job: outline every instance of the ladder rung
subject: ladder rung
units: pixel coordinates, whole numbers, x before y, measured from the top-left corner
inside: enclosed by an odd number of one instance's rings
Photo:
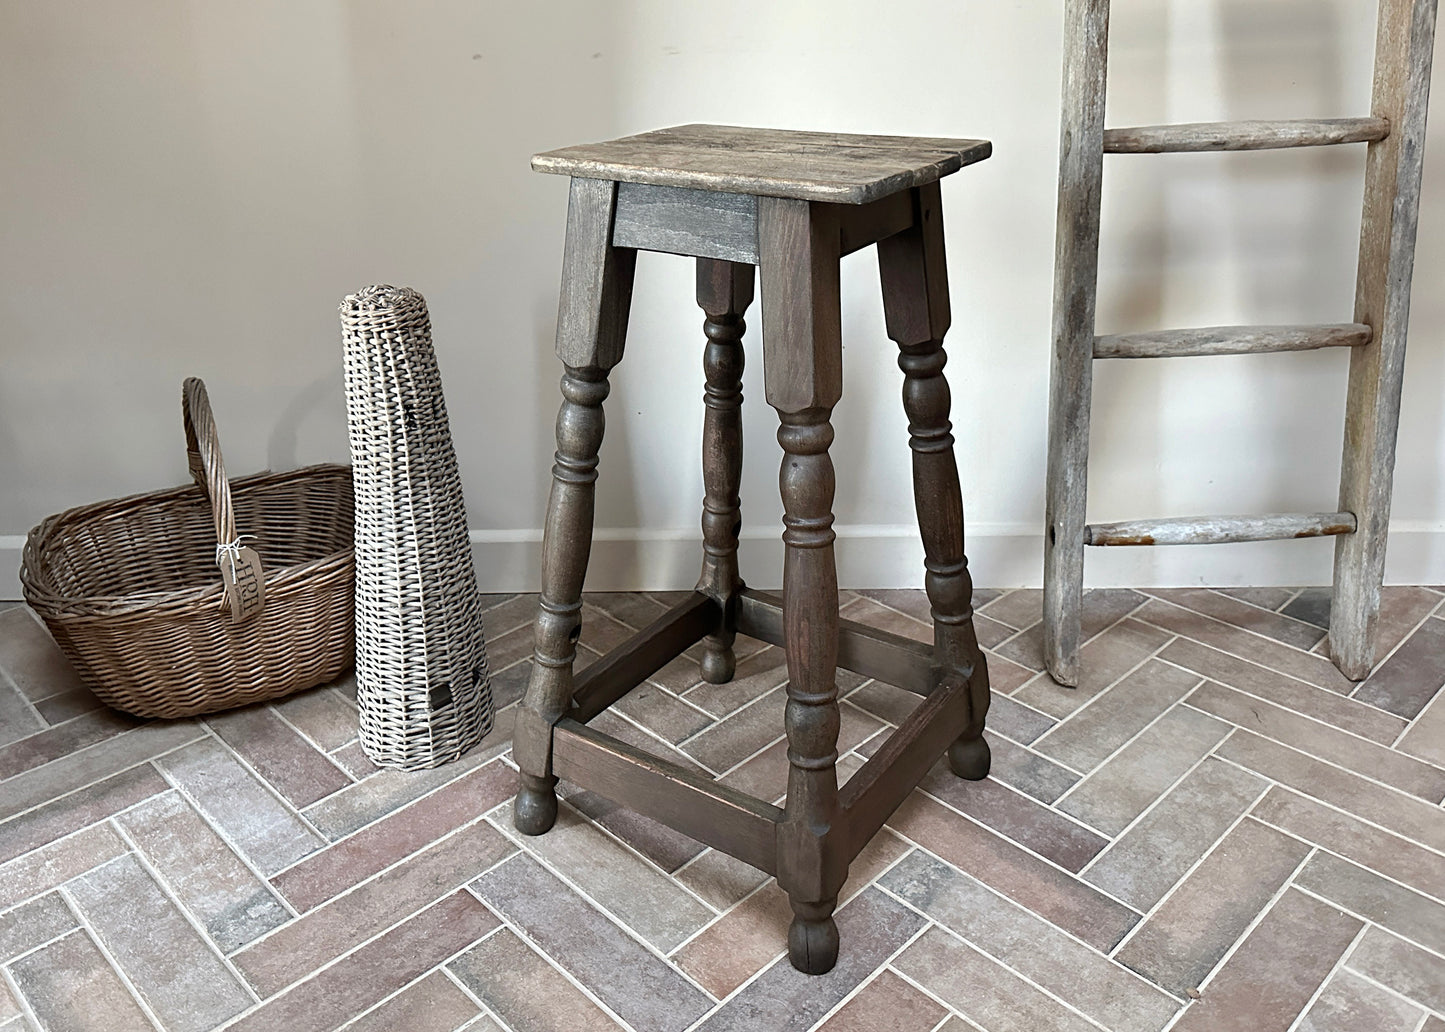
[[[1364,324],[1223,326],[1097,336],[1094,343],[1094,358],[1146,358],[1244,354],[1308,350],[1329,347],[1357,347],[1369,344],[1373,335],[1371,327]]]
[[[1326,536],[1353,533],[1356,528],[1356,517],[1348,512],[1301,514],[1278,514],[1259,516],[1199,516],[1088,525],[1085,531],[1085,544],[1099,546],[1205,544],[1256,541]]]
[[[1358,118],[1246,121],[1161,125],[1106,129],[1103,134],[1104,153],[1149,153],[1252,150],[1315,146],[1376,141],[1386,138],[1390,129],[1388,120],[1380,117]]]

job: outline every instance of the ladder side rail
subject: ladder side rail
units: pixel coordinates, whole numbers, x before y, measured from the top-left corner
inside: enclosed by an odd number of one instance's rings
[[[1078,683],[1087,470],[1096,303],[1108,36],[1109,0],[1066,0],[1059,184],[1058,197],[1046,495],[1044,594],[1044,657],[1051,675],[1063,685]]]
[[[1391,134],[1368,147],[1354,321],[1374,327],[1372,343],[1351,352],[1339,508],[1356,515],[1358,532],[1336,539],[1330,634],[1331,655],[1347,678],[1362,680],[1373,666],[1375,631],[1379,613],[1399,417],[1406,335],[1423,163],[1427,107],[1437,0],[1380,0],[1371,115],[1390,120]]]

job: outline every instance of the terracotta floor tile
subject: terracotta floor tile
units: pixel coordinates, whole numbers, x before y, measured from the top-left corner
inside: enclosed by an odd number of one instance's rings
[[[1223,594],[1269,611],[1280,611],[1299,594],[1296,589],[1277,587],[1230,587],[1213,589]],[[1310,619],[1304,622],[1315,622]]]
[[[41,621],[26,607],[13,607],[0,612],[0,669],[25,698],[34,701],[71,691],[84,690],[86,686],[56,645]]]
[[[1255,817],[1432,896],[1438,901],[1445,901],[1445,864],[1439,854],[1287,789],[1277,787],[1271,789],[1251,813]]]
[[[1280,743],[1363,774],[1436,804],[1445,798],[1445,770],[1420,761],[1379,744],[1354,736],[1329,725],[1206,680],[1185,702],[1191,706]]]
[[[278,717],[268,706],[253,706],[207,717],[206,722],[229,746],[294,807],[301,809],[352,783],[351,779],[313,745]]]
[[[583,816],[604,828],[665,871],[671,873],[702,852],[706,846],[662,824],[592,792],[581,790],[565,784],[559,786],[559,793]]]
[[[480,1013],[476,1003],[454,982],[440,971],[433,971],[361,1018],[346,1027],[346,1032],[455,1032]]]
[[[323,751],[330,752],[357,738],[358,728],[357,711],[349,701],[328,687],[321,687],[300,693],[273,703],[273,708],[289,723]]]
[[[1066,718],[1154,653],[1171,638],[1167,633],[1139,622],[1130,616],[1100,635],[1081,648],[1081,683],[1075,688],[1062,688],[1045,675],[1030,682],[1015,693],[1014,698],[1056,718]]]
[[[610,617],[635,630],[641,630],[665,614],[667,607],[644,594],[635,592],[588,592],[583,595],[585,602],[607,613]]]
[[[68,908],[58,892],[52,891],[0,914],[0,965],[78,927],[79,920]]]
[[[149,797],[168,790],[170,786],[150,764],[135,767],[85,788],[60,797],[21,815],[0,823],[0,863],[106,818]]]
[[[990,746],[991,756],[990,776],[1024,792],[1046,804],[1052,804],[1080,780],[1079,775],[1024,747],[986,730],[985,737]]]
[[[158,764],[204,816],[223,832],[265,875],[277,872],[325,845],[316,833],[214,739],[206,738],[160,760]]]
[[[473,890],[547,953],[576,976],[581,983],[638,1032],[683,1032],[711,1008],[713,1001],[662,960],[633,939],[524,853],[488,872],[474,884]]]
[[[1346,970],[1340,970],[1334,974],[1298,1026],[1299,1032],[1355,1032],[1366,1028],[1374,1032],[1416,1032],[1424,1012],[1411,1004]]]
[[[421,771],[383,770],[314,804],[305,811],[306,819],[332,841],[343,838],[368,824],[491,761],[510,746],[512,709],[496,712],[492,731],[460,759],[435,768]]]
[[[1174,1028],[1180,1032],[1285,1032],[1328,976],[1362,926],[1359,921],[1297,891],[1287,889],[1237,950],[1206,985],[1200,1000],[1194,1002]]]
[[[917,850],[885,874],[880,885],[950,929],[993,958],[1064,999],[1113,1032],[1158,1032],[1181,1005],[1154,986],[1054,927],[1046,921],[992,891],[981,882]]]
[[[1440,693],[1419,715],[1397,744],[1399,750],[1422,759],[1438,767],[1445,767],[1445,693]]]
[[[1056,804],[1058,808],[1111,837],[1117,835],[1221,741],[1230,730],[1230,725],[1187,707],[1175,706],[1076,785]]]
[[[1445,903],[1438,902],[1329,853],[1320,852],[1310,859],[1295,880],[1296,884],[1396,934],[1445,955]]]
[[[788,929],[793,916],[785,892],[771,879],[768,884],[703,931],[674,954],[673,961],[718,999],[727,996],[786,950]],[[908,850],[908,846],[895,836],[885,831],[876,836],[851,864],[848,879],[840,893],[840,903],[844,904]]]
[[[1067,721],[1051,729],[1031,744],[1033,749],[1076,770],[1088,773],[1199,684],[1198,675],[1155,660],[1149,660],[1125,676],[1108,691],[1077,712]]]
[[[558,821],[552,830],[540,836],[522,836],[513,830],[510,804],[493,815],[497,825],[505,829],[523,849],[547,863],[645,941],[666,954],[716,916],[708,907],[637,855],[623,847],[566,805],[560,807]]]
[[[235,965],[264,998],[269,997],[381,931],[453,893],[483,871],[515,852],[515,846],[484,821],[463,829],[306,914],[233,955]]]
[[[1187,639],[1180,638],[1160,651],[1159,658],[1183,667],[1210,679],[1386,745],[1392,744],[1407,725],[1402,718]]]
[[[119,858],[72,881],[67,888],[91,930],[168,1032],[204,1032],[226,1022],[255,1001],[132,854]]]
[[[1445,620],[1431,618],[1361,684],[1351,697],[1408,719],[1415,717],[1445,685],[1445,663],[1441,663],[1441,655],[1445,653]]]
[[[488,909],[467,892],[457,892],[352,953],[313,978],[268,1001],[228,1028],[228,1032],[330,1032],[454,955],[498,926],[498,922]]]
[[[63,723],[37,732],[0,748],[0,781],[63,757],[141,726],[145,721],[108,709],[96,709]],[[0,723],[5,718],[0,712]]]
[[[1235,732],[1216,752],[1223,757],[1290,787],[1341,808],[1432,848],[1445,851],[1445,811],[1418,798],[1374,782],[1249,732],[1241,730]]]
[[[308,856],[271,879],[272,884],[298,911],[307,911],[468,823],[510,798],[516,791],[516,771],[495,760],[455,780],[436,791],[393,812],[355,834]]]
[[[680,691],[666,680],[659,679],[659,684],[671,688],[689,703],[721,719],[783,684],[787,679],[786,661],[782,650],[775,647],[768,648],[739,662],[733,679],[725,684],[715,685],[701,681],[700,670],[691,684]],[[683,684],[689,678],[681,678],[676,683]]]
[[[1053,1032],[1098,1032],[1098,1027],[971,946],[938,927],[930,928],[894,961],[894,967],[913,980],[927,986],[952,1007],[990,1032],[1036,1032],[1045,1028]]]
[[[8,779],[0,796],[0,821],[103,780],[204,737],[206,732],[192,721],[153,723],[119,735]]]
[[[1076,873],[1108,844],[1107,839],[992,778],[976,782],[961,779],[952,773],[945,760],[941,760],[929,772],[917,787],[1011,840],[1054,862],[1065,869]]]
[[[1429,952],[1378,928],[1370,927],[1345,963],[1349,969],[1369,977],[1434,1012],[1445,1014],[1445,957]]]
[[[782,957],[712,1014],[699,1027],[697,1032],[755,1032],[761,1028],[783,1032],[804,1032],[842,1000],[925,925],[923,919],[876,890],[866,890],[836,913],[840,942],[838,963],[830,972],[817,976],[802,975]]]
[[[504,927],[447,965],[448,969],[515,1032],[619,1032],[621,1026],[509,929]]]
[[[1188,637],[1324,688],[1347,695],[1354,689],[1354,683],[1345,678],[1329,661],[1314,654],[1298,650],[1223,622],[1159,600],[1152,600],[1134,614],[1135,618],[1172,633]]]
[[[47,723],[53,726],[85,713],[101,708],[104,705],[89,688],[76,688],[34,702],[33,705]]]
[[[876,1032],[886,1028],[892,1032],[931,1032],[948,1013],[944,1007],[889,970],[884,969],[860,990],[853,998],[818,1027],[818,1032]]]
[[[46,1029],[70,1032],[154,1032],[155,1027],[96,946],[83,931],[76,931],[15,962],[10,970],[20,991]]]
[[[727,771],[785,734],[783,719],[786,697],[782,690],[775,689],[681,744],[679,748],[716,774]]]
[[[291,915],[262,880],[252,872],[193,809],[173,790],[148,800],[118,817],[117,822],[182,905],[193,915],[222,953],[230,953],[290,919]]]
[[[691,737],[715,720],[713,716],[696,708],[664,689],[649,682],[645,682],[617,702],[614,708],[674,744]]]
[[[991,619],[1021,630],[1039,622],[1042,615],[1042,592],[1038,589],[1017,589],[1005,593],[990,602],[976,606],[976,610],[987,616]]]
[[[1324,638],[1324,630],[1314,624],[1297,620],[1287,615],[1269,612],[1212,590],[1199,587],[1150,592],[1158,597],[1177,605],[1228,623],[1232,626],[1264,636],[1308,652]]]
[[[769,879],[767,875],[740,860],[714,849],[707,849],[691,862],[675,873],[674,877],[710,905],[720,910],[729,910]]]
[[[1083,875],[1085,879],[1142,911],[1152,908],[1268,786],[1263,779],[1214,759],[1208,759],[1171,789],[1160,802],[1111,845]]]
[[[66,838],[38,848],[0,866],[0,911],[44,893],[89,870],[125,854],[127,850],[126,845],[108,825],[100,824],[89,827]]]
[[[1305,587],[1297,596],[1278,611],[1295,619],[1312,624],[1322,629],[1328,629],[1331,606],[1331,589],[1327,587]]]
[[[1199,986],[1265,907],[1310,852],[1310,846],[1248,818],[1232,829],[1114,955],[1116,959],[1182,999]]]
[[[1134,911],[1000,837],[917,792],[902,805],[888,825],[961,870],[968,871],[999,892],[1105,953],[1113,948],[1140,917]]]

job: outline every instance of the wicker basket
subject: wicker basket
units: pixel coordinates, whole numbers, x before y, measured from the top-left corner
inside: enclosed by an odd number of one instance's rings
[[[28,535],[19,572],[25,596],[84,680],[109,705],[139,716],[173,718],[217,711],[281,696],[333,680],[354,661],[353,489],[349,467],[321,464],[284,473],[261,473],[228,482],[204,384],[194,377],[184,382],[182,404],[193,485],[79,507],[48,518]],[[240,540],[264,559],[263,597],[260,611],[237,621],[225,594],[219,567],[228,545]]]
[[[406,769],[431,767],[458,758],[491,729],[492,711],[479,595],[476,586],[462,492],[424,298],[413,289],[373,286],[347,297],[341,307],[349,427],[356,496],[356,602],[357,680],[361,746],[377,765]]]

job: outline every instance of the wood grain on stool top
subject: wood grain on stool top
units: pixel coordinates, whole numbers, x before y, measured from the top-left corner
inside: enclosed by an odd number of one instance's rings
[[[532,166],[535,171],[586,178],[849,204],[862,204],[905,189],[930,183],[991,155],[991,143],[983,140],[828,133],[690,124],[599,143],[574,146],[533,156]]]

